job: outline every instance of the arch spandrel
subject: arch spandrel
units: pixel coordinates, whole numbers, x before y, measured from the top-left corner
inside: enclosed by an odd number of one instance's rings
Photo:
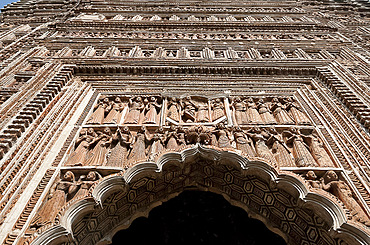
[[[290,244],[367,244],[370,237],[365,227],[350,223],[344,210],[335,199],[323,192],[318,193],[314,190],[298,176],[290,172],[278,171],[263,161],[246,158],[230,151],[221,151],[197,145],[178,153],[167,153],[158,158],[156,163],[151,162],[141,163],[129,169],[124,173],[102,179],[96,184],[90,192],[89,197],[76,201],[71,201],[60,212],[56,224],[43,232],[33,240],[32,244],[108,244],[115,233],[119,230],[127,228],[136,217],[148,216],[149,212],[155,207],[179,194],[184,190],[191,188],[195,188],[202,191],[210,191],[221,195],[233,205],[243,208],[251,217],[261,220],[272,231],[280,235]]]

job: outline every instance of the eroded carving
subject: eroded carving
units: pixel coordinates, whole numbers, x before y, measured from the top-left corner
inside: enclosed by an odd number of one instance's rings
[[[65,205],[67,201],[71,199],[78,189],[78,186],[75,180],[75,176],[72,171],[67,171],[62,177],[60,182],[58,182],[52,187],[50,192],[48,198],[44,204],[39,210],[36,216],[31,223],[31,227],[36,229],[42,226],[54,221],[60,209]]]
[[[330,170],[325,173],[325,174],[321,180],[322,188],[327,191],[331,193],[340,199],[345,205],[350,212],[354,219],[369,226],[370,226],[370,218],[366,215],[356,199],[348,185],[343,181],[339,179],[338,175],[334,171]]]

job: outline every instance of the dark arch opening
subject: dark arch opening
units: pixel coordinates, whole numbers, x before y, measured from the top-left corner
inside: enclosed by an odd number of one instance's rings
[[[283,238],[269,230],[261,221],[255,219],[249,218],[247,213],[242,209],[232,205],[220,195],[209,192],[195,191],[185,191],[178,196],[153,209],[149,214],[148,218],[142,217],[134,220],[129,228],[120,231],[115,234],[113,238],[113,245],[126,244],[188,244],[232,244],[236,245],[240,244],[261,245],[269,244],[280,245],[287,245]]]

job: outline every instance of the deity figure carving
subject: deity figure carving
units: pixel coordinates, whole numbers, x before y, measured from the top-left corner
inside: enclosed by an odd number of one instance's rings
[[[186,145],[186,133],[185,129],[181,126],[178,126],[177,129],[177,137],[178,147],[180,148]]]
[[[84,129],[81,129],[80,135],[76,141],[77,148],[73,151],[65,165],[68,166],[83,166],[85,163],[87,155],[88,154],[90,145],[94,138],[93,136],[88,134],[88,130],[86,128],[82,128]]]
[[[144,109],[146,113],[144,118],[144,122],[142,123],[151,124],[157,124],[158,122],[158,111],[160,111],[162,105],[158,104],[157,99],[156,97],[152,96],[146,104]],[[148,100],[146,99],[145,99],[146,101]]]
[[[196,122],[202,123],[207,122],[209,122],[209,112],[208,103],[201,101],[202,102],[198,102],[196,107],[197,109],[196,118]]]
[[[257,110],[257,106],[252,97],[250,97],[246,100],[247,110],[247,118],[249,123],[256,124],[262,124],[263,122],[263,121]]]
[[[212,135],[211,131],[207,128],[201,125],[195,125],[197,126],[193,126],[185,130],[186,139],[186,143],[189,144],[194,144],[198,143],[208,145],[212,143]]]
[[[212,121],[215,121],[225,116],[225,110],[223,101],[219,98],[217,98],[211,101],[212,115]]]
[[[327,191],[331,193],[337,197],[341,200],[349,211],[355,220],[365,224],[365,225],[370,226],[370,220],[356,200],[357,198],[353,194],[350,188],[344,181],[340,180],[337,174],[334,171],[330,170],[326,172],[321,180],[322,188]]]
[[[261,98],[260,98],[257,104],[259,115],[260,113],[261,118],[265,124],[277,124],[277,122],[272,113],[267,103]]]
[[[291,154],[289,149],[283,140],[283,139],[282,135],[277,132],[275,127],[272,127],[269,129],[270,137],[267,141],[267,144],[272,146],[271,148],[279,167],[294,167],[296,166],[294,162],[294,160]]]
[[[317,188],[321,189],[322,187],[321,183],[318,179],[317,181],[317,177],[314,171],[311,170],[306,173],[305,177],[308,183],[309,183],[312,188]]]
[[[320,167],[333,167],[334,165],[329,155],[325,149],[322,141],[317,134],[318,133],[313,133],[312,137],[311,135],[310,138],[310,150],[315,160],[316,160]]]
[[[175,125],[171,125],[169,130],[165,132],[166,149],[173,150],[175,150],[179,148],[179,140],[178,129]]]
[[[232,109],[233,108],[236,124],[240,125],[245,124],[248,122],[246,110],[247,110],[246,107],[245,103],[242,101],[240,97],[235,97],[232,102],[231,105]]]
[[[230,132],[223,123],[219,123],[216,125],[216,129],[213,133],[217,136],[217,146],[221,148],[230,148],[232,147],[230,142],[233,138],[232,139],[232,135]],[[212,143],[214,146],[216,142],[212,142]]]
[[[79,180],[77,184],[79,187],[78,191],[77,192],[74,196],[73,198],[75,199],[79,199],[84,197],[88,195],[90,187],[98,180],[102,178],[102,176],[96,171],[90,171],[87,175],[87,176],[82,175]]]
[[[108,148],[112,142],[112,133],[110,129],[111,128],[106,127],[103,131],[98,131],[98,134],[93,140],[90,144],[92,146],[94,145],[93,149],[88,153],[88,157],[89,157],[87,162],[86,165],[91,166],[102,166],[106,165],[107,161],[107,158]]]
[[[269,133],[263,130],[259,127],[253,127],[253,128],[247,131],[247,135],[253,139],[255,143],[255,147],[257,155],[262,158],[266,159],[268,161],[271,163],[273,167],[277,167],[278,165],[274,156],[267,145],[266,144],[267,139],[270,137]]]
[[[109,98],[105,96],[102,96],[98,101],[98,102],[94,107],[94,111],[93,113],[87,122],[89,124],[102,124],[103,121],[105,116],[105,112],[110,110],[111,106],[109,102]]]
[[[180,122],[180,107],[178,102],[176,98],[174,97],[172,97],[168,99],[168,104],[167,109],[168,107],[167,117],[177,122]]]
[[[182,115],[183,121],[187,123],[196,122],[196,107],[197,107],[194,102],[191,98],[192,97],[188,96],[181,100],[180,99],[180,103],[182,110]]]
[[[129,110],[127,114],[124,122],[127,124],[139,124],[140,122],[140,118],[141,114],[145,107],[141,96],[139,96],[134,99],[133,98],[129,98]]]
[[[135,162],[141,160],[143,160],[147,158],[147,156],[146,145],[148,141],[149,143],[150,137],[145,126],[142,126],[137,132],[132,143],[131,144],[131,148],[132,148],[128,156],[128,160],[131,162]]]
[[[236,143],[236,147],[239,151],[240,150],[250,156],[253,157],[257,156],[256,151],[254,147],[253,142],[248,136],[240,127],[241,126],[234,126],[233,130],[234,138],[234,139]]]
[[[77,192],[78,186],[76,183],[74,173],[68,170],[62,177],[60,182],[56,183],[51,189],[48,199],[44,204],[39,210],[36,216],[31,223],[31,227],[38,228],[44,225],[52,222],[56,219],[57,215],[60,210],[72,196]]]
[[[109,153],[106,165],[108,166],[115,167],[121,167],[125,166],[127,159],[130,147],[131,141],[132,143],[133,138],[128,127],[126,126],[122,128],[122,131],[119,127],[116,132],[112,135],[112,141],[110,153]]]
[[[285,105],[282,104],[277,97],[276,97],[272,99],[271,108],[272,111],[276,119],[279,123],[280,124],[294,124],[294,122],[292,118],[290,117],[285,109]]]
[[[287,131],[284,131],[283,134],[286,138],[286,143],[288,144],[292,144],[293,148],[293,153],[295,160],[296,165],[299,167],[318,167],[318,165],[311,154],[309,150],[309,146],[305,143],[304,138],[307,138],[307,136],[302,134],[299,129],[292,127]]]
[[[292,98],[288,97],[286,100],[286,109],[297,124],[302,125],[302,124],[305,125],[310,124],[310,121],[303,111],[302,109]]]
[[[150,145],[149,151],[148,154],[152,161],[155,155],[161,152],[165,149],[164,144],[165,146],[165,134],[164,129],[161,125],[161,127],[157,128],[152,136],[149,137]]]
[[[122,113],[126,106],[125,103],[122,102],[120,97],[116,97],[111,103],[111,108],[107,116],[104,120],[104,123],[111,124],[111,123],[116,124],[120,123],[121,117],[122,117]]]

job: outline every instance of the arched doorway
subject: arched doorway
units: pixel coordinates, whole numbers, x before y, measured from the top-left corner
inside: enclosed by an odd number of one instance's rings
[[[120,231],[126,229],[137,219],[141,217],[148,217],[150,211],[192,188],[224,197],[231,205],[242,208],[250,217],[260,220],[268,229],[282,237],[289,244],[336,244],[367,244],[368,237],[366,233],[347,223],[343,209],[330,198],[309,191],[307,184],[295,176],[285,172],[278,172],[268,164],[259,160],[249,160],[236,153],[206,148],[199,145],[179,153],[171,153],[165,154],[154,163],[148,162],[136,165],[125,172],[105,179],[94,186],[91,196],[75,202],[69,203],[60,213],[59,224],[52,227],[45,231],[31,243],[37,245],[56,244],[60,245],[111,244],[114,236]]]
[[[232,205],[220,195],[209,192],[193,191],[185,191],[178,196],[166,202],[150,211],[148,218],[143,217],[135,219],[127,229],[117,232],[112,239],[112,245],[118,245],[130,243],[134,243],[138,245],[145,244],[206,244],[246,244],[261,245],[265,244],[286,245],[284,239],[272,232],[260,221],[255,219],[249,218],[247,213],[242,209]]]

